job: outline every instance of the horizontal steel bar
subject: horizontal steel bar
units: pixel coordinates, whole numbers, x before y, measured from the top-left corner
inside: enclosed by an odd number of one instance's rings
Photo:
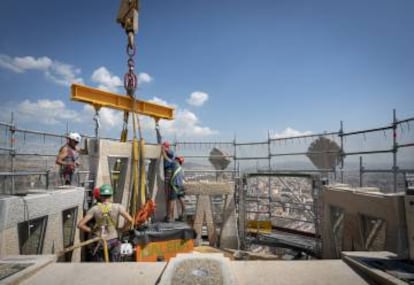
[[[414,117],[410,117],[412,118],[402,119],[404,120],[399,120],[395,123],[398,124],[399,124],[407,122],[414,121]]]
[[[0,126],[11,127],[15,126],[14,125],[10,123],[0,122]]]
[[[268,145],[269,142],[267,141],[261,141],[263,142],[259,142],[243,143],[237,143],[233,144],[237,147],[238,146],[255,145]]]
[[[265,157],[236,157],[233,159],[238,160],[261,160],[259,159],[268,160],[269,158],[269,156]]]
[[[205,170],[189,169],[185,169],[185,173],[187,174],[188,173],[234,173],[238,171],[230,170]]]
[[[62,138],[66,138],[66,135],[64,135],[52,133],[37,131],[30,130],[18,128],[15,128],[15,131],[18,132],[33,134],[45,136],[57,137]]]
[[[182,145],[229,145],[233,146],[234,144],[234,142],[184,142],[176,141],[173,145],[177,145],[175,146]]]
[[[335,169],[312,169],[314,170],[308,169],[296,169],[292,170],[286,169],[278,169],[275,171],[284,172],[294,172],[292,173],[301,172],[299,173],[306,172],[314,173],[327,172],[332,172],[332,173],[336,172]],[[262,170],[257,171],[260,173],[261,171]]]
[[[0,176],[21,176],[38,175],[48,175],[49,171],[32,171],[34,172],[28,171],[21,171],[17,172],[0,172]]]
[[[386,153],[390,153],[394,151],[393,149],[388,149],[390,150],[375,150],[371,151],[357,152],[347,152],[342,155],[346,156],[355,155],[365,154],[369,154]]]
[[[307,138],[316,137],[320,137],[332,135],[337,135],[340,133],[338,132],[328,132],[326,133],[312,134],[308,135],[294,136],[290,137],[276,138],[271,138],[270,141],[279,141],[293,139]]]
[[[307,155],[307,152],[297,152],[293,153],[276,153],[272,154],[272,152],[270,155],[271,157],[286,156],[303,155]]]
[[[185,155],[185,158],[211,158],[209,157],[214,158],[220,158],[224,157],[228,158],[232,158],[235,156],[231,155]]]
[[[392,124],[391,126],[382,127],[370,129],[363,130],[350,132],[339,133],[339,136],[347,136],[360,134],[373,132],[386,130],[390,129],[394,129],[393,128]]]
[[[409,147],[413,147],[414,145],[414,143],[409,143],[405,144],[398,144],[397,147],[400,148]]]
[[[151,102],[134,99],[133,97],[113,93],[90,87],[77,84],[72,84],[71,89],[71,100],[90,104],[96,107],[106,107],[129,112],[133,112],[152,117],[156,119],[165,119],[170,120],[174,119],[174,108],[167,106],[158,104]]]
[[[17,153],[16,151],[15,155],[18,156],[38,156],[51,157],[55,157],[57,156],[57,152],[54,154],[48,154],[32,153]]]
[[[13,151],[13,148],[5,147],[1,147],[0,145],[0,150],[11,151]]]
[[[270,177],[274,176],[275,177],[302,177],[311,179],[315,176],[311,174],[301,173],[297,173],[285,172],[287,173],[277,171],[273,171],[271,172],[263,172],[257,173],[259,172],[250,173],[246,173],[245,176],[249,178],[252,177],[270,176]]]
[[[391,169],[362,169],[361,172],[364,173],[392,173],[395,171]],[[401,173],[410,172],[414,172],[414,169],[397,169],[396,172]]]

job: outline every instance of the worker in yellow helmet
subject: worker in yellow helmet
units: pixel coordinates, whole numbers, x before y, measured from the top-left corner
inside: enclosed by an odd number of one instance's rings
[[[121,261],[120,249],[121,243],[118,237],[118,222],[119,216],[125,217],[126,222],[122,230],[127,230],[133,222],[133,219],[122,204],[112,203],[113,189],[109,184],[103,184],[99,189],[99,200],[97,204],[87,211],[86,215],[79,221],[78,228],[83,231],[103,238],[107,241],[109,253],[110,261],[115,262]],[[93,254],[95,261],[103,261],[103,248],[100,242],[98,243],[94,250]],[[87,224],[93,217],[95,220],[95,225],[90,228]]]

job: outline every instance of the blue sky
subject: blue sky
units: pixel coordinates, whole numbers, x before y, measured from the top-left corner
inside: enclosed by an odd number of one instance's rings
[[[268,132],[275,136],[337,131],[342,119],[346,131],[382,126],[391,123],[393,107],[401,119],[414,116],[414,1],[410,0],[311,0],[236,0],[141,0],[140,29],[137,37],[136,72],[140,74],[139,89],[135,95],[140,99],[174,106],[176,110],[174,122],[161,121],[162,134],[169,139],[220,141],[232,140],[236,136],[239,141],[265,141]],[[126,35],[115,20],[120,2],[114,0],[30,1],[2,0],[0,4],[0,49],[1,121],[8,121],[13,110],[18,127],[64,133],[68,123],[70,130],[92,135],[94,131],[93,112],[91,108],[81,103],[70,101],[70,82],[79,82],[94,87],[100,87],[123,94],[122,77],[127,70]],[[104,109],[100,112],[103,136],[119,137],[122,125],[122,113]],[[153,140],[153,121],[141,118],[142,124],[149,141]]]

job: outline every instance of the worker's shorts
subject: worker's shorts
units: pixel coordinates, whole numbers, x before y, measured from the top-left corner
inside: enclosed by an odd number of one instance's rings
[[[170,199],[168,200],[175,200],[181,198],[183,198],[185,196],[185,192],[182,190],[181,189],[177,191],[175,190],[171,187],[171,190],[169,194],[170,194],[168,198]]]

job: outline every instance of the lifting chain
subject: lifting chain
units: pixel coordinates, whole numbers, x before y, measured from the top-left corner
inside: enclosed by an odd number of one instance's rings
[[[126,91],[129,96],[133,97],[138,84],[137,75],[134,73],[135,63],[133,58],[136,52],[135,38],[135,34],[138,30],[138,20],[139,0],[124,0],[121,2],[120,15],[118,16],[118,20],[121,24],[125,31],[127,35],[128,39],[126,50],[128,57],[127,66],[128,64],[128,72],[124,76],[124,87]]]
[[[128,42],[126,50],[128,57],[127,64],[128,68],[128,72],[124,74],[124,87],[126,91],[129,96],[134,97],[134,94],[137,87],[138,83],[137,77],[134,71],[135,65],[134,59],[133,58],[136,52],[136,47],[134,41],[134,36],[133,32],[128,32]]]
[[[117,19],[124,29],[127,35],[127,42],[126,51],[128,58],[127,62],[128,70],[124,76],[124,88],[127,95],[131,97],[135,100],[135,92],[137,88],[138,84],[138,80],[137,76],[134,71],[135,65],[134,57],[136,53],[135,36],[138,30],[138,20],[139,0],[121,0],[121,4]],[[124,115],[123,130],[121,134],[121,141],[127,141],[127,129],[129,113],[125,111]],[[135,120],[136,122],[135,110],[132,111],[133,115],[132,117],[134,133],[135,138]],[[140,138],[141,136],[141,130],[139,121],[138,117],[138,127]]]

